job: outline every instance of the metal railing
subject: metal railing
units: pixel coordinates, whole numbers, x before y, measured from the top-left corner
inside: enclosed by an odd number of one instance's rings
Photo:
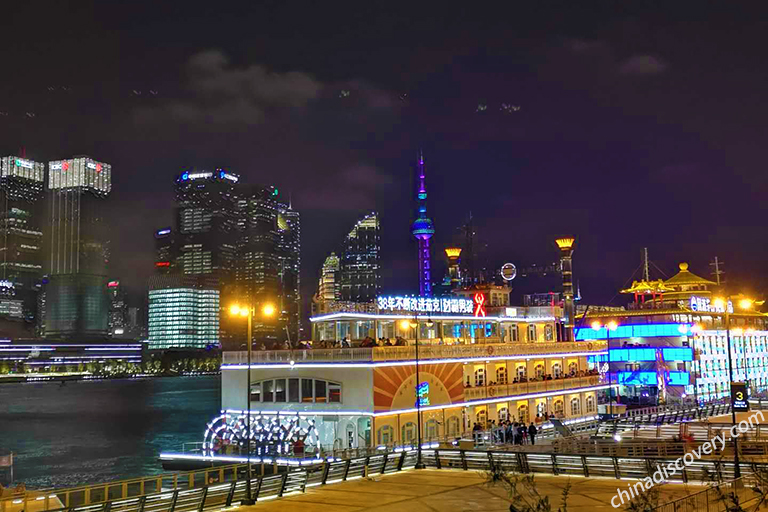
[[[504,357],[523,357],[536,355],[567,354],[577,352],[598,352],[606,350],[606,341],[578,342],[550,342],[469,344],[435,345],[420,341],[419,351],[420,359],[436,359]],[[415,360],[415,346],[411,344],[407,346],[352,348],[276,350],[262,351],[253,351],[251,357],[252,363],[275,363],[330,362],[372,362]],[[223,351],[223,364],[247,364],[247,351]]]
[[[657,468],[674,462],[673,458],[624,457],[465,450],[449,449],[424,449],[421,460],[430,468],[487,471],[494,467],[514,472],[544,474],[559,476],[577,475],[587,477],[599,476],[620,479],[642,479],[653,475]],[[7,512],[39,510],[69,512],[202,512],[218,510],[240,502],[246,498],[246,480],[219,481],[202,487],[167,489],[143,495],[107,499],[97,504],[81,505],[66,504],[59,496],[64,491],[48,491],[44,500],[37,500],[38,508],[28,500],[0,500],[0,512]],[[313,466],[273,475],[256,477],[251,480],[251,498],[257,501],[303,492],[309,487],[380,474],[394,473],[414,467],[417,457],[416,449],[397,453],[387,453],[351,459],[330,461]],[[681,482],[710,481],[713,477],[720,481],[734,480],[733,462],[703,460],[683,468],[679,476]],[[768,471],[768,463],[741,463],[742,476],[746,479],[754,478],[756,471]],[[673,508],[673,512],[695,509]],[[208,473],[220,471],[211,468]]]
[[[477,387],[464,388],[464,400],[468,401],[487,398],[495,398],[520,394],[551,391],[566,390],[599,385],[600,383],[598,374],[593,376],[575,377],[538,381],[531,381],[519,383],[501,384]]]
[[[723,498],[730,495],[735,495],[738,499],[739,504],[743,507],[749,507],[750,503],[759,497],[758,493],[752,490],[753,479],[742,478],[731,481],[724,482],[688,496],[654,507],[653,512],[719,512],[727,510],[726,502]]]

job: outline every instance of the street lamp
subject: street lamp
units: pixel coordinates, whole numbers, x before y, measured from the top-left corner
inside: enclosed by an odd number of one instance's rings
[[[255,502],[252,497],[251,486],[251,423],[250,419],[251,383],[252,332],[252,321],[254,314],[254,308],[252,304],[244,306],[235,303],[230,306],[229,311],[230,315],[234,317],[247,317],[247,377],[246,400],[246,432],[247,454],[246,498],[242,502],[243,505],[253,505]],[[262,313],[264,317],[270,317],[274,315],[275,311],[275,307],[271,304],[265,304],[262,308]]]
[[[609,387],[608,391],[609,395],[609,414],[613,417],[613,391],[611,375],[610,341],[610,331],[617,331],[618,325],[616,321],[610,320],[605,326],[607,338],[608,358],[608,381]],[[599,321],[593,321],[591,324],[592,330],[598,331],[603,327]]]
[[[754,301],[742,296],[732,296],[734,297],[716,298],[713,301],[714,306],[724,311],[725,319],[729,372],[729,391],[734,381],[731,348],[730,310],[731,298],[738,298],[738,303],[739,308],[747,310],[752,308]],[[734,448],[734,477],[737,479],[741,477],[739,460],[737,436],[733,436]],[[732,424],[736,426],[736,412],[733,406],[733,399],[731,399]]]
[[[419,394],[420,383],[419,362],[419,328],[418,317],[414,316],[412,320],[402,320],[401,325],[404,329],[411,328],[415,330],[415,347],[416,369],[416,380],[415,391],[417,415],[417,461],[414,469],[425,469],[425,465],[422,461],[422,427],[421,404],[421,398]],[[426,327],[431,328],[434,324],[431,320],[427,320]]]

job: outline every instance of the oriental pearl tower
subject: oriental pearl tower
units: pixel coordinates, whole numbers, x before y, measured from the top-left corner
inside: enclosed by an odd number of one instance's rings
[[[411,232],[418,242],[419,272],[419,288],[420,296],[428,297],[432,295],[431,278],[430,251],[430,239],[435,232],[432,220],[427,217],[426,212],[426,203],[427,195],[425,185],[425,171],[423,155],[420,150],[418,160],[418,188],[417,192],[418,204],[417,218],[413,223],[411,227]]]

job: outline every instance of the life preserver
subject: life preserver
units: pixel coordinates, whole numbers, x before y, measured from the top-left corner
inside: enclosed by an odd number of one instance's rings
[[[487,353],[490,355],[492,355],[494,351],[493,347],[492,346],[488,346],[487,349]]]
[[[488,395],[492,397],[495,395],[495,390],[493,386],[490,386],[488,391]]]
[[[592,343],[588,343],[588,348],[590,351],[593,347]]]

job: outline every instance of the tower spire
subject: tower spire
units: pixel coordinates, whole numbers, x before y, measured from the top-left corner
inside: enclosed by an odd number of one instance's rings
[[[427,217],[426,210],[426,203],[427,195],[425,183],[425,168],[423,154],[420,148],[419,152],[417,165],[418,173],[418,181],[417,194],[418,206],[417,217],[411,227],[411,232],[418,242],[419,274],[419,291],[421,296],[432,296],[431,281],[430,246],[429,240],[435,232],[433,222]]]

